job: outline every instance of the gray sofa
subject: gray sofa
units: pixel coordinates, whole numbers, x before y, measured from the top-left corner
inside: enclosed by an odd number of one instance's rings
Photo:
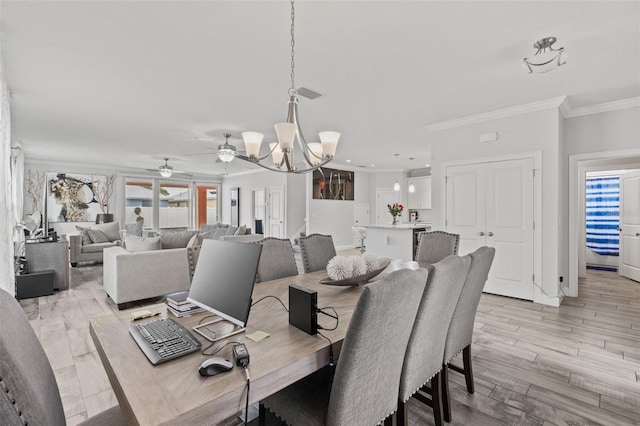
[[[117,247],[120,243],[120,231],[118,222],[112,222],[110,223],[100,224],[88,226],[76,226],[79,233],[67,235],[69,241],[70,251],[70,260],[71,266],[76,267],[79,262],[86,262],[90,261],[103,262],[103,250],[110,247]]]

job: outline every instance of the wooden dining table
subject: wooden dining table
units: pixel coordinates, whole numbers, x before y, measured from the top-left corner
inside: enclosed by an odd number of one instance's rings
[[[244,342],[250,355],[249,373],[251,378],[249,403],[257,402],[320,369],[329,363],[329,339],[337,356],[363,286],[335,286],[319,284],[318,281],[327,277],[325,270],[256,284],[253,293],[253,303],[245,332],[215,344],[207,353],[212,352],[228,342]],[[244,410],[247,387],[245,374],[239,366],[228,372],[205,378],[198,373],[199,365],[209,357],[197,352],[155,366],[150,363],[128,332],[129,327],[133,325],[129,312],[121,312],[114,316],[99,317],[90,321],[90,333],[127,422],[132,425],[217,424]],[[334,331],[321,330],[326,339],[319,335],[310,335],[289,324],[288,313],[279,301],[269,296],[276,296],[288,307],[289,287],[292,284],[318,292],[318,307],[333,307],[338,315],[339,321]],[[185,318],[173,318],[188,329],[197,324],[209,314],[201,313]],[[415,262],[392,262],[379,278],[393,270],[407,267],[416,268]],[[170,317],[165,304],[156,304],[145,308],[164,317]],[[326,329],[336,326],[336,319],[319,315],[318,322]],[[256,343],[246,336],[256,331],[267,332],[270,336]],[[231,360],[232,344],[228,344],[216,354]],[[194,332],[205,348],[210,343]]]

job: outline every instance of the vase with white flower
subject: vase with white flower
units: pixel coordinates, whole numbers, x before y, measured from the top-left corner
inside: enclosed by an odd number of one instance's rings
[[[393,203],[395,204],[388,204],[388,208],[390,213],[392,216],[393,220],[392,224],[395,225],[397,224],[398,216],[400,216],[402,213],[404,209],[404,205],[397,203]]]

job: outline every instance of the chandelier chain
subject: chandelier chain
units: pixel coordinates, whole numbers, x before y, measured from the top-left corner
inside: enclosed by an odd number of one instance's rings
[[[294,26],[295,20],[295,11],[294,0],[291,0],[291,31],[290,29],[291,39],[291,84],[290,88],[295,91],[295,82],[294,84],[295,76],[295,62],[294,58],[295,54],[295,39],[294,34],[295,24]]]

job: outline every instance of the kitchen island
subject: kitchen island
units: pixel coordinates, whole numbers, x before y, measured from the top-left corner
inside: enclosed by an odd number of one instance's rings
[[[417,233],[431,229],[430,224],[420,223],[410,224],[388,225],[372,225],[364,226],[366,229],[366,253],[379,258],[385,258],[398,259],[408,261],[414,260],[417,246]]]

